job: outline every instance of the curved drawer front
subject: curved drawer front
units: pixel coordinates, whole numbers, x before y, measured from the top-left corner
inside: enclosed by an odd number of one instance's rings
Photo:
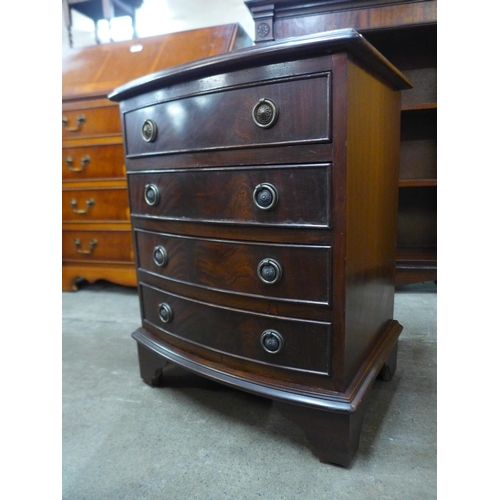
[[[126,178],[125,170],[123,146],[121,144],[111,145],[62,148],[62,176],[63,180],[84,180],[114,178]]]
[[[229,90],[208,94],[197,95],[163,103],[132,111],[124,115],[127,156],[219,149],[265,145],[277,145],[324,141],[330,140],[330,123],[329,108],[330,78],[328,72],[307,78],[303,77],[271,84]],[[267,127],[255,122],[253,116],[258,116],[260,99],[265,99],[262,110],[265,118],[269,116],[271,125]],[[144,122],[150,119],[156,126],[156,133],[144,139],[142,133]]]
[[[126,187],[118,188],[104,188],[63,190],[62,195],[62,217],[63,221],[79,222],[108,221],[129,221],[128,193]]]
[[[130,193],[132,215],[174,220],[205,222],[280,225],[306,227],[329,227],[329,213],[331,178],[329,165],[301,165],[301,166],[281,168],[235,168],[200,170],[183,170],[142,174],[129,174],[128,181]],[[254,194],[257,187],[267,183],[275,187],[278,201],[273,209],[260,209],[254,200]],[[156,204],[150,205],[145,200],[145,190],[147,185],[153,185],[158,193]]]
[[[121,134],[121,125],[120,114],[118,106],[113,105],[104,107],[75,110],[63,110],[62,117],[63,122],[62,127],[62,139],[74,139],[86,137],[92,137]]]
[[[121,262],[126,263],[130,263],[134,261],[134,257],[132,239],[132,234],[130,230],[116,231],[103,231],[96,229],[90,230],[63,230],[62,235],[62,253],[63,261],[112,262],[116,263]]]
[[[136,231],[139,268],[162,276],[169,280],[177,281],[216,290],[275,299],[329,304],[330,296],[328,279],[331,259],[330,247],[287,245],[273,245],[184,237],[140,231]]]
[[[330,324],[326,323],[299,321],[263,315],[253,314],[194,301],[146,286],[141,284],[141,294],[144,322],[154,326],[166,334],[171,335],[215,351],[260,363],[296,370],[325,374],[329,374],[330,344]],[[269,353],[264,347],[262,338],[273,333],[277,331],[277,336],[281,337],[278,352]],[[168,321],[161,320],[160,314]],[[276,344],[270,347],[276,349]]]

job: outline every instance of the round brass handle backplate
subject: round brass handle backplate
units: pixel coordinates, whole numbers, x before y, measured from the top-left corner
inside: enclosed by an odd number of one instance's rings
[[[257,268],[257,273],[259,278],[263,283],[271,285],[277,283],[281,280],[282,276],[282,268],[280,264],[276,260],[272,259],[263,259],[259,264]]]
[[[171,308],[168,304],[164,303],[160,303],[158,307],[158,314],[161,321],[165,323],[171,322],[173,318],[173,313]]]
[[[159,204],[160,200],[160,192],[157,186],[153,184],[148,184],[145,186],[144,193],[144,198],[147,204],[151,206],[155,206]]]
[[[142,126],[141,133],[142,137],[145,142],[152,142],[156,139],[157,131],[157,126],[155,122],[152,120],[149,119],[145,120]]]
[[[277,188],[273,185],[269,183],[261,183],[255,187],[253,194],[253,199],[254,203],[259,209],[268,211],[274,209],[278,202],[278,192]]]
[[[252,117],[256,125],[262,128],[269,128],[273,126],[276,122],[278,118],[278,108],[276,104],[271,100],[262,98],[258,102],[254,107],[252,113]]]
[[[283,337],[280,333],[275,330],[270,329],[265,331],[261,334],[260,341],[261,345],[265,351],[271,354],[276,354],[282,351],[284,347],[285,342]]]
[[[153,253],[153,257],[155,264],[159,267],[163,267],[167,264],[168,258],[166,249],[162,246],[156,246]]]

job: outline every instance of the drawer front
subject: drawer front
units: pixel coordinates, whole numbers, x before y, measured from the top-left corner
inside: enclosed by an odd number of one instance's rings
[[[121,127],[120,114],[118,106],[107,106],[105,107],[63,111],[62,120],[62,135],[63,139],[75,139],[85,137],[92,137],[121,134]]]
[[[128,191],[126,187],[119,188],[104,188],[63,190],[62,195],[62,215],[63,221],[71,222],[82,221],[80,222],[107,221],[129,221]]]
[[[329,247],[243,243],[231,241],[184,237],[141,231],[136,231],[139,268],[162,276],[166,279],[227,292],[284,300],[328,304],[330,296],[328,277],[330,273],[331,252]]]
[[[63,261],[109,262],[118,263],[129,263],[134,262],[132,235],[131,230],[115,231],[106,231],[95,229],[89,230],[63,230],[62,235],[62,253]]]
[[[63,148],[62,153],[62,176],[63,180],[84,180],[114,178],[126,178],[125,170],[123,146],[120,144],[113,145]]]
[[[293,370],[312,372],[327,375],[330,370],[329,364],[331,345],[330,339],[331,333],[330,324],[326,323],[300,321],[264,315],[259,315],[194,301],[146,286],[141,284],[143,319],[145,324],[153,325],[165,334],[174,336],[208,349],[259,363],[277,366]],[[282,337],[270,346],[274,351],[278,345],[278,352],[269,353],[264,347],[266,337]],[[160,316],[160,310],[163,317],[167,322],[163,321]]]
[[[131,214],[171,220],[208,222],[295,226],[302,227],[329,227],[329,210],[331,186],[330,165],[319,165],[307,166],[303,165],[298,167],[275,168],[187,170],[158,173],[149,173],[129,174],[128,178],[131,202]],[[276,205],[272,208],[259,208],[253,197],[256,191],[269,193],[273,188],[276,193]],[[157,192],[154,205],[147,204],[145,197],[146,186],[152,185]]]
[[[272,84],[262,85],[193,96],[158,104],[126,113],[124,118],[127,155],[131,156],[189,151],[219,149],[265,145],[277,145],[324,141],[330,140],[330,78],[328,72],[308,78],[299,78]],[[151,135],[146,135],[146,141],[143,137],[143,125],[146,120],[151,120],[156,126],[156,132],[150,141]],[[267,127],[257,124],[254,120],[254,114],[270,119],[271,126]],[[267,102],[259,102],[263,98]],[[275,107],[274,114],[271,106]]]

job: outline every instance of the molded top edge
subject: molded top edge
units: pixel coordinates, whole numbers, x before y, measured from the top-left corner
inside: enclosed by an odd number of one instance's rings
[[[356,56],[393,86],[395,90],[411,89],[412,85],[400,71],[396,68],[358,32],[351,28],[343,29],[290,38],[249,47],[183,64],[138,78],[117,88],[108,95],[109,99],[119,102],[138,95],[180,82],[237,70],[245,69],[259,65],[278,63],[301,58],[313,57],[345,51]]]

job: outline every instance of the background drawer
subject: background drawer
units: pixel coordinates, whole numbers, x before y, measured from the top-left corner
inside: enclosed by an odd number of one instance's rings
[[[123,144],[117,144],[113,145],[76,147],[62,148],[62,176],[63,180],[87,180],[113,178],[121,178],[125,179],[126,175],[125,170]]]
[[[184,237],[139,231],[135,231],[137,246],[139,268],[161,275],[167,279],[227,292],[266,297],[275,299],[328,304],[330,297],[329,283],[331,254],[329,247],[286,245],[271,245]],[[274,259],[282,269],[282,278],[274,284],[266,284],[258,277],[258,266],[264,259]],[[166,264],[162,266],[155,263],[154,254],[156,246],[161,246],[166,252]]]
[[[111,231],[95,229],[83,229],[81,230],[63,230],[62,235],[62,253],[63,261],[83,261],[116,262],[130,263],[134,261],[132,234],[131,230]],[[76,239],[79,243],[75,244]]]
[[[298,321],[263,315],[252,314],[193,301],[146,286],[141,285],[141,297],[144,322],[155,326],[163,332],[216,351],[257,362],[295,370],[319,373],[327,375],[330,371],[329,362],[331,358],[330,324],[326,323]],[[265,351],[261,344],[261,334],[270,328],[278,331],[284,339],[284,347],[280,352],[272,354]],[[171,322],[165,323],[159,318],[158,309],[161,303],[167,303],[173,314]]]
[[[63,139],[74,139],[84,137],[90,137],[106,135],[121,135],[121,125],[120,114],[118,106],[114,105],[105,107],[74,110],[63,110],[63,118],[62,135]],[[80,116],[85,120],[79,121]],[[66,118],[66,125],[63,123]]]
[[[62,191],[62,220],[74,222],[79,221],[85,222],[100,221],[129,221],[128,193],[126,187],[118,188],[71,189]],[[84,213],[77,213],[80,211]]]
[[[330,86],[329,72],[306,78],[290,79],[282,82],[189,97],[159,104],[129,112],[124,115],[126,146],[127,155],[131,156],[155,153],[166,153],[201,150],[325,141],[330,140],[330,108],[329,104]],[[255,123],[252,117],[253,109],[261,98],[272,100],[278,109],[278,120],[269,128],[262,128]],[[141,131],[144,121],[150,119],[157,124],[157,133],[154,142],[145,142],[142,138]]]
[[[128,181],[130,193],[132,215],[148,216],[171,220],[230,223],[277,225],[307,227],[312,226],[329,227],[329,211],[331,184],[330,165],[303,165],[295,167],[255,168],[251,169],[237,168],[233,169],[183,170],[154,173],[129,174]],[[254,205],[253,196],[255,187],[262,183],[270,183],[277,189],[279,202],[273,210],[263,210]],[[160,196],[159,203],[155,206],[148,205],[144,197],[145,185],[156,184]]]

